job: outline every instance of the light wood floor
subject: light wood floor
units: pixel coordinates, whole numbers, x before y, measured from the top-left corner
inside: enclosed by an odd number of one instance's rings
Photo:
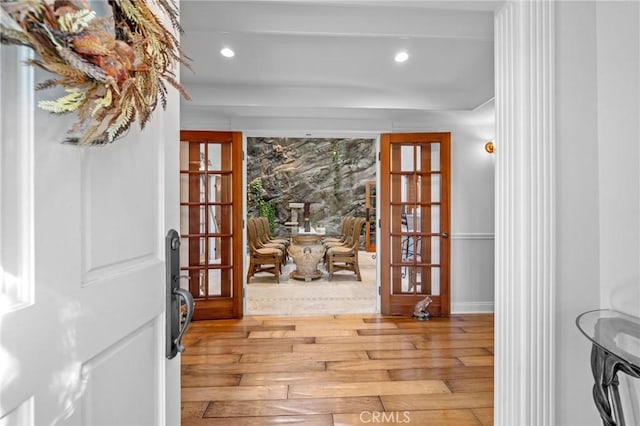
[[[446,319],[436,318],[423,322],[407,318],[372,315],[335,315],[307,317],[252,316],[239,320],[204,321],[192,323],[183,340],[187,349],[182,358],[182,425],[252,425],[299,424],[307,426],[383,424],[426,425],[492,425],[493,419],[493,315],[456,315]]]

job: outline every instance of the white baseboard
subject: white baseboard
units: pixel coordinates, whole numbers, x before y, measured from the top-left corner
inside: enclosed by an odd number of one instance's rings
[[[494,313],[494,302],[461,302],[455,303],[455,302],[451,304],[451,314],[460,314],[483,313]]]

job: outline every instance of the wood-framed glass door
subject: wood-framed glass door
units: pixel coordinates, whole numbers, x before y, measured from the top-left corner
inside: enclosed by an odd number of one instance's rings
[[[194,320],[232,318],[242,318],[242,252],[243,236],[242,223],[242,134],[238,132],[181,131],[180,163],[181,269],[188,278],[188,288],[195,301]]]
[[[416,303],[430,295],[432,302],[427,308],[432,316],[448,316],[450,311],[449,266],[450,258],[449,230],[450,224],[450,133],[400,133],[396,134],[382,134],[381,139],[381,189],[380,193],[381,225],[379,242],[381,265],[381,309],[383,314],[394,315],[412,315]]]
[[[368,252],[376,252],[376,239],[377,217],[377,194],[376,181],[372,180],[365,183],[365,215],[366,219],[365,228],[365,250]]]

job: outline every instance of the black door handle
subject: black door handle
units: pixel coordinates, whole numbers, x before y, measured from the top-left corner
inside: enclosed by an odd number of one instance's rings
[[[185,348],[181,343],[181,339],[185,332],[193,316],[194,308],[194,303],[192,295],[189,291],[180,288],[180,280],[189,276],[180,276],[180,255],[179,251],[180,243],[180,238],[178,232],[172,229],[168,233],[165,240],[166,260],[166,356],[169,360],[173,358],[179,353],[184,352]],[[182,300],[186,306],[187,310],[185,319],[182,322],[181,308]]]

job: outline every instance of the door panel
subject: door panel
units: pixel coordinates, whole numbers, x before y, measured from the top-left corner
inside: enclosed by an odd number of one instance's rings
[[[164,321],[165,280],[164,237],[167,229],[178,226],[178,174],[176,142],[179,136],[179,100],[176,93],[169,93],[167,111],[158,110],[143,132],[132,128],[127,136],[107,146],[91,148],[61,144],[75,118],[71,116],[53,116],[35,107],[40,97],[49,98],[51,94],[34,91],[34,81],[44,81],[49,75],[24,67],[25,50],[3,46],[0,96],[2,115],[0,146],[1,175],[0,232],[0,264],[2,273],[0,287],[0,423],[11,425],[48,424],[130,424],[151,425],[179,423],[179,358],[165,360]]]
[[[182,243],[181,248],[182,269],[189,278],[188,288],[196,301],[194,319],[242,318],[242,274],[234,273],[242,269],[242,134],[237,132],[182,131],[180,152],[181,198],[180,202]]]
[[[450,311],[449,286],[449,229],[450,133],[408,133],[404,134],[383,134],[381,140],[381,188],[380,199],[382,213],[381,231],[382,313],[411,315],[416,303],[428,295],[433,299],[428,311],[435,316],[448,315]]]

